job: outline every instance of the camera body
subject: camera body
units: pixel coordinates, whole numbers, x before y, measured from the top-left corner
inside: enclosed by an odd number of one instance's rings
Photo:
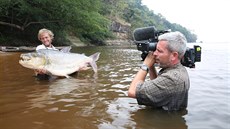
[[[141,56],[142,60],[144,60],[148,54],[149,51],[155,51],[156,49],[157,44],[158,40],[158,36],[165,33],[170,32],[169,30],[163,30],[157,31],[155,27],[153,26],[149,26],[151,27],[147,27],[139,28],[135,29],[133,33],[134,42],[137,46],[137,49],[142,52]],[[200,62],[201,60],[201,47],[197,45],[194,45],[193,48],[191,48],[187,47],[186,51],[184,55],[184,56],[181,61],[182,65],[183,65],[190,68],[195,68],[195,62]]]

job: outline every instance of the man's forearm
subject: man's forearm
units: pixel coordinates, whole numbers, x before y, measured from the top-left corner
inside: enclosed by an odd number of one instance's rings
[[[147,74],[147,71],[145,71],[141,69],[140,69],[131,83],[131,84],[128,91],[128,96],[131,97],[135,98],[136,96],[136,88],[139,83],[143,83]]]

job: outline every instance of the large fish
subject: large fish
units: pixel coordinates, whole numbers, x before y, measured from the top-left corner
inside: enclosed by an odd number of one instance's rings
[[[68,75],[77,71],[81,70],[85,70],[89,68],[88,66],[91,65],[92,69],[93,67],[94,72],[97,72],[97,67],[96,62],[99,58],[100,53],[99,52],[94,54],[90,56],[89,57],[83,54],[81,54],[66,52],[54,50],[45,49],[41,49],[36,52],[21,54],[21,60],[19,60],[19,63],[23,66],[30,69],[41,69],[46,70],[49,74],[57,76],[64,76],[68,78],[69,77]]]

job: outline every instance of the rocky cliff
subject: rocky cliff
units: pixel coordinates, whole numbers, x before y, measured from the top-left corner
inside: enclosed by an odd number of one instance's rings
[[[132,39],[131,28],[131,24],[123,22],[116,20],[112,20],[112,22],[110,28],[110,29],[113,33],[115,37],[115,39],[111,40],[107,40],[105,41],[107,45],[128,45],[132,44]]]

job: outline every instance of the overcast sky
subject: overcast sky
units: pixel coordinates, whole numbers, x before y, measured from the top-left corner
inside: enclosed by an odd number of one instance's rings
[[[155,14],[161,13],[169,22],[173,23],[177,23],[185,27],[190,30],[194,31],[194,32],[198,37],[198,41],[209,42],[229,42],[230,44],[230,0],[142,0],[143,5],[147,5],[148,8],[154,11]]]

